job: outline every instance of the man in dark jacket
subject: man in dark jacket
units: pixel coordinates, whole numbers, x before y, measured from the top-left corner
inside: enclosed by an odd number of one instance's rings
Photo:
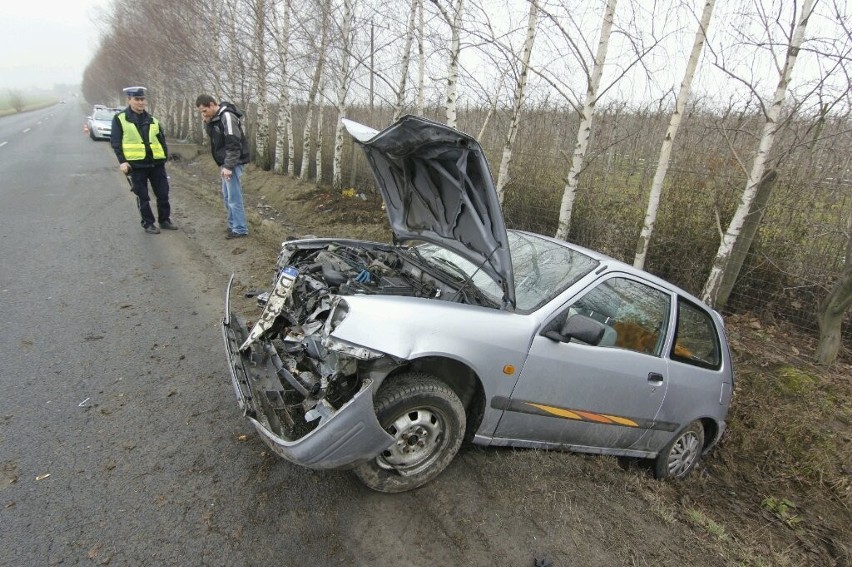
[[[242,115],[234,105],[228,102],[218,102],[210,95],[202,94],[197,97],[196,106],[204,120],[206,131],[210,139],[213,158],[219,166],[222,182],[222,196],[227,210],[228,232],[227,239],[246,237],[248,233],[246,217],[244,209],[241,185],[241,179],[245,166],[249,161],[249,152],[248,143],[241,126],[240,119]]]
[[[130,177],[131,189],[136,196],[143,229],[149,234],[161,233],[155,224],[155,218],[152,212],[148,187],[149,180],[156,199],[159,225],[161,229],[176,230],[177,228],[170,220],[169,183],[165,168],[168,152],[164,133],[158,120],[146,112],[146,88],[137,86],[123,89],[129,102],[127,108],[116,114],[112,121],[111,144],[118,160],[121,172]]]

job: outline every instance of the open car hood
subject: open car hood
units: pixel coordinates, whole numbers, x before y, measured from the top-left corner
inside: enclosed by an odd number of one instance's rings
[[[404,116],[392,125],[381,131],[344,119],[343,123],[355,140],[362,145],[384,201],[391,228],[398,242],[417,240],[429,242],[446,248],[482,268],[503,290],[505,304],[516,305],[511,259],[504,219],[488,165],[481,147],[475,139],[450,127],[415,116]]]

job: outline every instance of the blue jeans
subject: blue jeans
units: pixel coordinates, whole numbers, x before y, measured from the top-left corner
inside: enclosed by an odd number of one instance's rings
[[[234,169],[230,181],[226,181],[224,177],[222,179],[222,195],[227,213],[228,229],[233,232],[239,234],[248,234],[246,218],[243,202],[241,186],[241,179],[245,165],[237,165]]]

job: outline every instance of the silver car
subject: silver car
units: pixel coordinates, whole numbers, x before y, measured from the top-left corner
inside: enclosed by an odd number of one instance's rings
[[[556,449],[648,459],[657,477],[685,477],[723,434],[735,377],[721,317],[692,295],[652,275],[595,252],[541,235],[506,229],[484,153],[476,140],[444,125],[408,115],[381,132],[347,121],[346,128],[362,146],[373,170],[395,237],[394,245],[324,237],[284,242],[270,291],[259,298],[262,308],[253,325],[231,312],[229,282],[222,328],[233,386],[241,410],[271,449],[288,461],[315,469],[351,469],[372,490],[395,493],[419,487],[437,476],[454,457],[463,441],[486,445]]]
[[[88,117],[88,127],[89,135],[92,140],[106,139],[110,139],[112,122],[113,118],[118,110],[104,107],[99,109],[94,110],[92,115]]]

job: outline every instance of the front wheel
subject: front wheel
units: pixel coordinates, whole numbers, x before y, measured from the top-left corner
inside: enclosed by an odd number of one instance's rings
[[[700,459],[704,444],[704,429],[700,421],[695,421],[674,438],[657,456],[654,463],[654,476],[659,479],[670,478],[683,479],[694,469]]]
[[[365,485],[374,490],[387,493],[398,493],[418,488],[439,475],[455,456],[463,440],[466,424],[464,407],[456,394],[444,383],[428,373],[412,372],[400,376],[380,388],[375,401],[375,409],[380,424],[394,439],[394,443],[375,458],[354,468],[354,473]]]

